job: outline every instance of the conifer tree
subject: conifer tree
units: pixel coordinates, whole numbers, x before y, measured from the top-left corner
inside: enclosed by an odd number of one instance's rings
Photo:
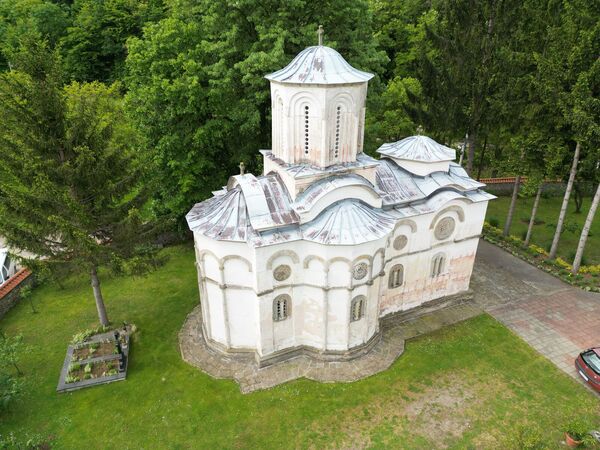
[[[29,252],[50,268],[69,268],[87,273],[90,278],[101,325],[109,325],[98,275],[98,267],[105,266],[119,270],[145,270],[153,253],[152,248],[146,244],[155,228],[141,219],[139,210],[148,199],[151,183],[143,183],[142,169],[148,165],[143,159],[138,136],[124,114],[117,85],[108,87],[100,83],[63,85],[59,58],[55,51],[49,51],[46,42],[29,39],[12,59],[14,63],[13,70],[0,74],[0,228],[0,232],[12,247]]]

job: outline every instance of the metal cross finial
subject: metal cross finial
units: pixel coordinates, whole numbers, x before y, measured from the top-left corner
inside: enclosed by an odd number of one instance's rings
[[[317,33],[318,35],[318,45],[321,46],[323,45],[323,38],[324,30],[322,25],[319,25]]]
[[[240,175],[244,175],[245,171],[245,166],[244,162],[240,162],[239,166],[240,170]]]

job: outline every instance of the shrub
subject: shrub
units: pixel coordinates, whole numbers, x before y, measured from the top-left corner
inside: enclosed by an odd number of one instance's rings
[[[541,450],[549,448],[544,440],[542,432],[537,428],[521,426],[512,432],[511,432],[505,442],[503,443],[502,448],[514,450]]]
[[[490,217],[488,221],[489,225],[495,228],[498,228],[500,223],[498,219],[494,217]]]
[[[573,419],[564,427],[563,431],[569,434],[573,439],[578,440],[582,440],[588,433],[590,429],[589,425],[581,419]]]
[[[74,344],[79,344],[84,342],[92,336],[98,334],[108,331],[110,327],[101,326],[92,329],[88,329],[77,333],[73,336],[71,343]]]
[[[69,372],[74,372],[80,369],[81,368],[81,364],[77,363],[71,363],[69,367]]]
[[[569,271],[573,270],[572,269],[572,266],[561,258],[559,257],[558,256],[555,260],[555,264],[560,268],[566,269]]]
[[[588,274],[592,274],[590,275],[596,276],[600,275],[600,264],[596,265],[586,266],[585,265],[580,268],[579,273]]]
[[[88,374],[91,373],[92,367],[90,363],[89,363],[85,365],[84,369],[84,373]]]
[[[0,373],[0,411],[7,409],[8,405],[14,400],[19,397],[22,392],[23,388],[23,383],[17,377],[7,373]]]

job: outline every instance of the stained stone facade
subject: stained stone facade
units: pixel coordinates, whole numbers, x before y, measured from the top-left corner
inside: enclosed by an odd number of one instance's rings
[[[306,48],[285,68],[266,77],[271,83],[273,118],[272,150],[263,150],[264,174],[258,177],[251,174],[235,175],[210,199],[195,205],[186,217],[194,235],[201,304],[197,332],[212,349],[228,355],[239,353],[244,358],[253,357],[260,367],[301,354],[326,361],[344,361],[366,354],[378,344],[384,316],[407,311],[442,297],[457,295],[467,291],[488,201],[493,198],[455,162],[455,152],[425,136],[413,136],[381,147],[379,161],[362,152],[367,84],[372,75],[352,68],[337,51],[322,45]]]

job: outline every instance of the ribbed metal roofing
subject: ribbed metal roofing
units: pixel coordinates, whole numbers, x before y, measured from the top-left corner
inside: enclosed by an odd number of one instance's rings
[[[303,213],[310,210],[319,200],[329,193],[337,189],[353,186],[363,187],[373,192],[373,195],[379,197],[381,194],[370,182],[363,177],[355,174],[347,174],[343,175],[329,177],[318,181],[313,184],[298,196],[294,203],[294,210],[298,213]]]
[[[357,200],[345,200],[334,204],[322,213],[314,220],[301,226],[303,239],[330,245],[355,245],[379,239],[392,231],[396,221],[393,217],[381,210],[373,208]]]
[[[452,189],[463,192],[477,189],[486,186],[470,178],[461,166],[455,163],[450,163],[449,172],[436,172],[422,177],[414,175],[398,166],[394,161],[382,158],[376,172],[376,181],[378,189],[383,192],[383,205],[398,205],[425,199],[435,192],[442,189]]]
[[[284,186],[276,175],[256,178],[251,174],[234,177],[234,186],[223,195],[219,195],[195,205],[186,217],[190,229],[200,232],[206,236],[219,240],[246,241],[258,231],[297,224],[299,219],[296,213],[292,210],[288,194]]]
[[[366,82],[372,78],[372,74],[355,69],[335,50],[329,47],[320,45],[306,48],[293,59],[291,63],[284,68],[278,71],[265,76],[268,80],[282,83],[305,84],[346,84]]]
[[[384,144],[376,151],[385,156],[398,159],[426,162],[453,161],[456,157],[456,153],[454,149],[445,146],[426,136],[419,135],[406,138],[396,142]]]

